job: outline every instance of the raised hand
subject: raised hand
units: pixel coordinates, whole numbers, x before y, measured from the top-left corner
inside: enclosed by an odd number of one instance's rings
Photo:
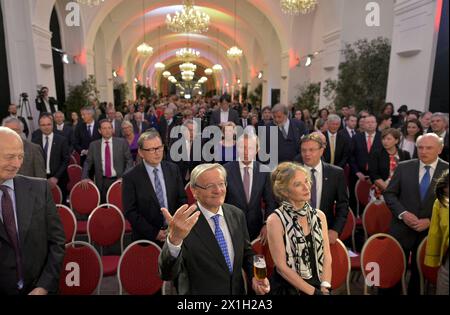
[[[170,243],[176,246],[180,245],[190,232],[193,227],[196,223],[201,213],[200,211],[195,212],[197,208],[196,204],[191,205],[190,207],[186,204],[178,209],[173,216],[169,212],[166,208],[160,208],[168,224],[169,228],[169,239]]]

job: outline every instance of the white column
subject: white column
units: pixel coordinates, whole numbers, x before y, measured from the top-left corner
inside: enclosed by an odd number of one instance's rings
[[[282,54],[281,59],[281,71],[280,92],[280,103],[283,104],[288,105],[289,103],[289,62],[290,60],[289,51],[286,51]]]
[[[396,2],[395,7],[394,27],[387,93],[387,101],[393,102],[396,107],[404,104],[408,105],[408,109],[414,109],[422,111],[428,110],[429,106],[435,59],[439,27],[436,23],[437,17],[441,10],[438,4],[442,5],[442,1],[430,0],[421,0],[411,1],[405,0]]]
[[[95,75],[95,54],[93,50],[87,50],[86,53],[86,71],[87,77],[91,75]]]
[[[322,53],[322,59],[321,82],[321,86],[319,108],[326,107],[330,102],[324,95],[325,80],[330,79],[334,80],[338,78],[339,64],[341,60],[341,30],[334,30],[328,33],[323,36],[323,41],[325,49]]]

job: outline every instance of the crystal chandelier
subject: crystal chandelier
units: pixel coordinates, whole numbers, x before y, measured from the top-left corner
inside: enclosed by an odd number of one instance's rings
[[[106,0],[76,0],[77,3],[84,5],[93,6],[97,6],[101,3],[105,1]]]
[[[165,78],[169,78],[171,75],[172,74],[168,71],[164,71],[162,74],[163,77]]]
[[[189,61],[197,59],[199,56],[200,58],[200,52],[194,49],[190,48],[183,48],[176,51],[176,53],[177,58],[178,58],[185,61]]]
[[[223,67],[219,64],[215,64],[212,68],[213,72],[216,73],[220,73],[223,69]]]
[[[237,30],[236,23],[237,17],[236,0],[235,0],[234,5],[234,46],[227,50],[227,54],[228,58],[236,60],[242,57],[242,50],[236,46],[236,28]]]
[[[211,68],[208,68],[204,70],[205,75],[209,76],[212,75],[213,71]]]
[[[283,13],[292,15],[307,14],[313,11],[315,8],[317,4],[317,0],[281,0],[280,3]]]
[[[184,63],[179,66],[180,70],[183,72],[195,72],[195,71],[197,68],[197,66],[191,63],[187,62],[188,63]]]
[[[199,84],[202,84],[208,81],[208,78],[206,77],[201,77],[198,81]]]
[[[195,73],[192,71],[184,71],[180,74],[182,74],[182,80],[188,82],[193,80]]]
[[[199,10],[194,8],[194,0],[183,0],[183,8],[181,13],[177,11],[172,18],[169,13],[166,18],[166,24],[169,30],[179,33],[183,32],[186,33],[202,33],[208,31],[210,21],[210,17],[205,13]]]
[[[142,1],[143,17],[143,27],[144,39],[143,43],[138,46],[137,48],[137,52],[141,55],[147,57],[147,56],[151,56],[153,53],[153,48],[149,45],[146,43],[145,38],[146,37],[145,30],[145,9],[144,0]]]

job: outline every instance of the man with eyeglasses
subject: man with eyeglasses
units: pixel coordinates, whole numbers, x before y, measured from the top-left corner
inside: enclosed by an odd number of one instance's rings
[[[133,240],[139,240],[143,239],[152,241],[162,245],[167,236],[167,223],[164,218],[160,208],[176,209],[187,202],[187,199],[179,168],[176,164],[168,161],[163,161],[164,151],[164,146],[159,133],[155,130],[149,130],[141,135],[138,141],[138,153],[143,162],[138,164],[130,170],[123,176],[122,189],[122,195],[125,215],[131,224],[133,232]]]
[[[167,281],[177,281],[179,295],[242,295],[246,293],[242,270],[244,269],[248,277],[252,279],[252,286],[257,294],[265,294],[269,292],[270,288],[267,278],[257,281],[252,270],[254,253],[249,240],[244,211],[224,202],[226,193],[227,173],[223,166],[219,164],[201,164],[194,169],[191,176],[190,187],[198,203],[190,206],[184,204],[172,215],[166,208],[162,209],[164,216],[169,225],[169,233],[159,258],[159,266],[161,278]]]

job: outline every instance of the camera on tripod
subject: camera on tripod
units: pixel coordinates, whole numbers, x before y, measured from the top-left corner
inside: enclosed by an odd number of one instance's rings
[[[24,92],[20,94],[20,98],[21,97],[25,99],[28,98],[28,94],[25,92]]]
[[[33,120],[28,98],[28,93],[24,92],[23,91],[20,95],[20,98],[18,107],[20,111],[19,114],[19,116],[23,117],[27,117],[28,120]]]

